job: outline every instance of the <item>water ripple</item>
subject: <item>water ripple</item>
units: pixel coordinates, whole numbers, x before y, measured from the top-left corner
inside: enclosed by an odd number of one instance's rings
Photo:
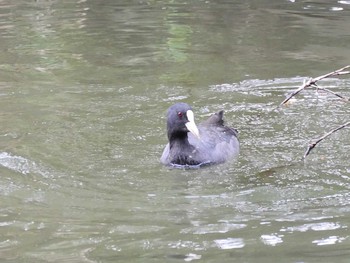
[[[241,238],[229,238],[225,239],[220,239],[214,240],[215,243],[219,248],[224,250],[229,249],[243,248],[245,245],[245,243],[243,239]]]
[[[319,240],[315,240],[311,242],[319,246],[330,245],[334,245],[338,243],[341,243],[350,237],[348,236],[344,237],[336,236],[329,236],[328,238],[324,238]]]
[[[37,170],[37,168],[36,164],[23,157],[19,156],[13,156],[6,152],[1,152],[0,155],[0,165],[7,168],[23,174],[25,175],[33,171]]]
[[[291,227],[283,228],[279,231],[283,232],[287,232],[291,233],[296,232],[305,232],[310,230],[315,231],[322,231],[340,229],[346,229],[347,227],[348,226],[343,226],[339,223],[329,222],[321,222],[317,223],[310,223]]]

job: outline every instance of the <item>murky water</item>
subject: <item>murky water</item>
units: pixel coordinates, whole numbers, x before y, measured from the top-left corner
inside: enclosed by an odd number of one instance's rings
[[[350,255],[350,200],[349,129],[343,129],[319,144],[305,161],[300,160],[309,141],[349,120],[349,104],[324,92],[304,91],[288,106],[275,109],[289,92],[302,84],[306,76],[318,76],[349,64],[350,22],[350,1],[31,1],[0,0],[0,258],[1,262],[257,262],[348,262]],[[166,142],[165,113],[168,106],[178,101],[185,101],[193,106],[197,121],[205,119],[210,113],[224,109],[227,123],[240,131],[241,153],[237,160],[224,164],[197,170],[170,169],[160,165],[159,158]],[[350,77],[345,76],[320,82],[322,86],[349,97]]]

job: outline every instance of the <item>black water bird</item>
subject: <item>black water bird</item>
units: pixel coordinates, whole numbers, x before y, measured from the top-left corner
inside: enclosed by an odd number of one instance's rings
[[[239,142],[237,136],[237,130],[224,125],[223,115],[223,111],[219,111],[197,126],[194,121],[194,115],[191,107],[185,103],[177,103],[168,109],[167,114],[167,134],[169,142],[166,146],[160,159],[163,164],[177,167],[199,167],[210,164],[222,163],[238,155],[239,151]]]

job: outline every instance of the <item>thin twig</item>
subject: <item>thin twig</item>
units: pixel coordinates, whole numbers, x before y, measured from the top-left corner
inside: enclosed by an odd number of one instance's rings
[[[311,78],[303,83],[303,85],[289,95],[286,99],[281,102],[279,106],[281,106],[288,102],[290,99],[306,88],[312,86],[316,85],[317,81],[333,76],[343,75],[348,74],[350,74],[350,71],[343,71],[346,69],[350,68],[350,65],[347,65],[347,66],[326,74],[315,78]]]
[[[330,90],[319,86],[316,84],[313,85],[316,87],[316,88],[327,92],[333,94],[333,95],[338,97],[346,101],[349,101],[349,98],[341,95]]]
[[[303,159],[305,159],[309,154],[314,147],[323,140],[327,137],[339,130],[344,128],[345,127],[350,125],[350,121],[330,131],[321,137],[315,140],[314,142],[310,143],[305,153],[304,154]]]

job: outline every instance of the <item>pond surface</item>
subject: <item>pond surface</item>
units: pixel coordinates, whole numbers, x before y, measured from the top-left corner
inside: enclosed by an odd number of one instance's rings
[[[276,108],[286,95],[301,85],[307,77],[315,77],[350,64],[350,1],[253,1],[204,0],[188,1],[111,1],[39,1],[2,0],[0,7],[0,262],[307,262],[350,262],[350,167],[349,163],[350,133],[348,127],[339,131],[320,143],[303,162],[302,157],[309,142],[349,120],[349,103],[322,91],[307,89],[286,106]],[[159,159],[166,141],[165,120],[166,108],[180,100],[192,104],[197,123],[218,110],[225,110],[226,123],[238,129],[242,152],[236,160],[220,165],[194,170],[170,169],[161,165]],[[350,77],[346,75],[322,81],[318,84],[345,96],[350,96]]]

